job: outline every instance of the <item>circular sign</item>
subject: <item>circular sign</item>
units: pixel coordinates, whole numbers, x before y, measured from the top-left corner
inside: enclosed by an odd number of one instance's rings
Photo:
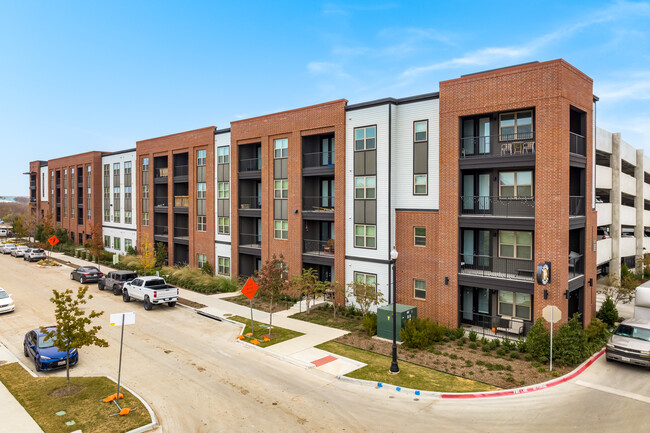
[[[550,279],[550,268],[548,264],[549,263],[540,263],[537,268],[536,277],[537,275],[537,282],[542,285],[547,285]]]

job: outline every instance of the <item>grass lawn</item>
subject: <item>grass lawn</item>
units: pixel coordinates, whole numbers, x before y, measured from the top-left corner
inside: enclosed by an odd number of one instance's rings
[[[120,400],[120,406],[138,409],[125,416],[108,416],[119,411],[114,403],[103,403],[99,401],[116,392],[116,384],[106,377],[71,377],[71,386],[82,386],[82,391],[67,397],[55,397],[48,395],[53,391],[66,385],[66,377],[42,377],[34,378],[17,363],[0,365],[0,380],[46,433],[68,433],[79,429],[86,433],[110,433],[125,432],[151,422],[148,412],[136,398],[121,388],[120,392],[126,397]],[[75,425],[67,426],[66,422],[74,419]],[[57,416],[57,411],[65,411],[67,415]]]
[[[259,322],[255,319],[254,336],[260,342],[259,347],[266,347],[294,338],[305,335],[299,332],[274,326],[273,327],[270,336],[270,341],[263,341],[263,336],[268,334],[268,325]],[[233,316],[228,319],[243,323],[246,325],[243,331],[244,335],[251,332],[251,327],[250,320],[239,316]],[[249,341],[252,339],[248,338],[243,341]]]
[[[269,300],[257,294],[253,299],[253,307],[254,309],[266,312],[270,312],[270,304]],[[250,306],[250,300],[244,294],[240,294],[229,297],[221,298],[223,300],[248,307]],[[298,300],[276,300],[274,303],[274,312],[287,310],[293,306]]]
[[[389,374],[388,372],[391,362],[391,358],[386,356],[370,352],[330,341],[317,346],[317,348],[365,363],[368,365],[345,375],[352,378],[392,384],[398,386],[425,391],[448,392],[474,392],[499,390],[499,388],[479,382],[459,377],[403,361],[399,360],[400,373],[396,375]]]
[[[342,316],[342,311],[338,312],[335,320],[333,316],[333,311],[329,308],[318,307],[318,308],[311,309],[309,313],[303,312],[292,315],[291,318],[297,319],[320,325],[346,330],[352,332],[361,331],[365,332],[362,325],[362,316]]]

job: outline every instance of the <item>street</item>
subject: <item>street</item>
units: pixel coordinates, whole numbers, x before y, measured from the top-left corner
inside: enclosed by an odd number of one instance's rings
[[[72,376],[108,375],[116,378],[119,352],[120,327],[108,327],[110,313],[136,312],[136,324],[125,328],[122,381],[152,406],[164,432],[328,432],[332,431],[365,432],[473,431],[486,432],[552,431],[629,432],[643,430],[643,425],[650,425],[650,372],[631,366],[605,362],[603,356],[584,373],[566,384],[521,396],[452,401],[422,398],[415,402],[413,396],[339,381],[334,377],[315,370],[307,370],[235,343],[239,328],[231,324],[208,319],[182,307],[157,306],[151,311],[145,311],[141,302],[124,303],[109,291],[100,292],[93,283],[88,291],[94,295],[87,308],[106,312],[97,322],[103,327],[99,335],[110,343],[108,348],[81,348],[79,365],[71,369]],[[16,303],[16,312],[0,316],[0,341],[23,361],[22,343],[25,332],[37,327],[54,323],[54,306],[49,300],[53,289],[77,288],[78,284],[69,280],[69,267],[40,268],[36,265],[6,255],[0,257],[0,286],[13,296]],[[65,376],[65,369],[51,373],[38,373],[42,376]]]

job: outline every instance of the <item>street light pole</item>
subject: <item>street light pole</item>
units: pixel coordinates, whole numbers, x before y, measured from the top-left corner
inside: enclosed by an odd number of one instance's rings
[[[390,254],[392,266],[392,276],[393,294],[392,298],[393,304],[392,318],[393,324],[393,335],[392,356],[392,360],[390,368],[388,373],[395,374],[399,373],[399,367],[397,361],[397,355],[396,332],[397,334],[396,325],[396,262],[398,255],[398,253],[394,247],[393,248]]]

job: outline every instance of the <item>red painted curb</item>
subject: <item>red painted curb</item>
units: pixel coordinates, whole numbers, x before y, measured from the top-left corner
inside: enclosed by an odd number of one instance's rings
[[[466,399],[492,397],[499,397],[523,394],[549,388],[566,382],[574,378],[580,374],[596,361],[605,351],[605,347],[603,349],[594,355],[586,362],[584,364],[565,376],[543,383],[526,387],[509,390],[477,393],[442,393],[440,398],[447,399]]]

